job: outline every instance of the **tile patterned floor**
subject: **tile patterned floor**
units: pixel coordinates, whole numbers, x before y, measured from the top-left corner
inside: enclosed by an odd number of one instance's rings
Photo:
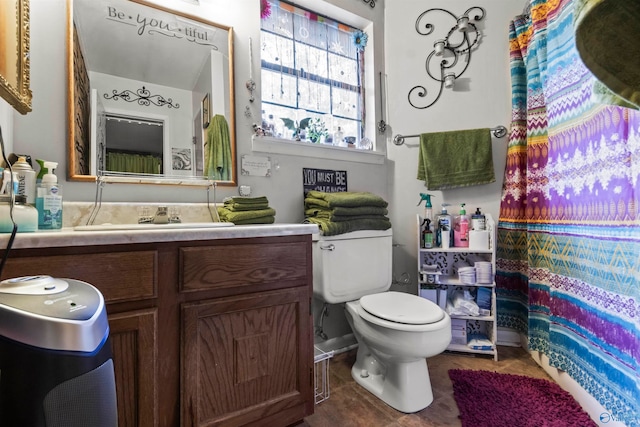
[[[448,376],[448,369],[463,369],[486,370],[550,379],[523,348],[499,347],[499,361],[495,362],[492,358],[463,354],[445,353],[428,359],[428,363],[434,397],[434,402],[422,411],[412,414],[402,413],[388,406],[357,384],[351,377],[350,369],[355,359],[355,350],[336,355],[330,361],[330,398],[315,406],[315,413],[296,427],[430,427],[461,426],[458,416],[459,412],[453,396],[452,384]]]

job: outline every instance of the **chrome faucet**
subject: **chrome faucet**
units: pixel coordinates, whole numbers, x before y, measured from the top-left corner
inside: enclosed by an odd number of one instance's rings
[[[153,221],[154,224],[165,224],[169,223],[168,207],[164,206],[159,206],[154,216]]]

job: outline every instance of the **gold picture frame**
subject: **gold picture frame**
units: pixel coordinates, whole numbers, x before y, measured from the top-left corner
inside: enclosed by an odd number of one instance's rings
[[[29,0],[0,0],[0,96],[16,109],[20,113],[24,115],[32,110],[32,93],[30,87],[30,26],[29,22],[30,10]]]
[[[209,93],[207,93],[203,99],[202,102],[202,118],[203,128],[205,129],[209,127],[211,117],[210,116],[210,102]]]

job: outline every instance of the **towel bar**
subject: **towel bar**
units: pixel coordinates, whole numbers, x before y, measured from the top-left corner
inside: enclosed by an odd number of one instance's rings
[[[393,139],[393,143],[398,146],[404,144],[404,139],[409,138],[420,137],[420,135],[404,135],[396,134]],[[504,126],[499,126],[490,129],[494,136],[498,138],[504,137],[507,133],[507,128]]]

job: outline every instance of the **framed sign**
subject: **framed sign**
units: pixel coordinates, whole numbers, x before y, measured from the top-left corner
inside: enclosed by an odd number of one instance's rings
[[[202,118],[203,128],[207,129],[210,123],[211,116],[210,115],[210,100],[208,92],[203,99],[202,104]]]
[[[343,192],[347,191],[347,171],[342,171],[321,169],[303,168],[303,182],[304,196],[306,197],[308,191],[312,190],[324,192]]]

